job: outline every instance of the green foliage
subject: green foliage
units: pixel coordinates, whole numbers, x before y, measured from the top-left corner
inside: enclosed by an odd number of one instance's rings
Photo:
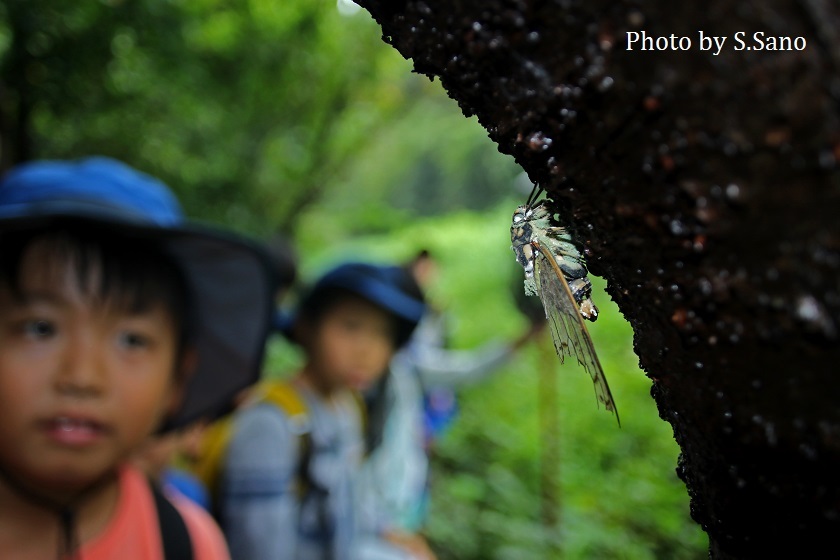
[[[462,391],[461,413],[452,430],[439,442],[434,461],[432,506],[428,531],[441,560],[547,558],[695,559],[707,557],[707,537],[689,517],[686,489],[675,473],[678,451],[669,426],[660,419],[649,392],[651,383],[639,369],[632,348],[632,331],[604,290],[604,283],[595,277],[595,300],[602,314],[589,328],[621,415],[620,429],[613,416],[597,406],[591,380],[582,368],[570,362],[560,366],[547,333],[524,349],[506,368],[484,383]],[[310,255],[304,263],[304,277],[311,278],[338,261],[354,257],[389,262],[406,260],[422,247],[430,249],[443,266],[432,300],[445,305],[455,317],[454,346],[468,348],[492,338],[512,339],[528,324],[517,311],[513,297],[522,287],[522,272],[510,252],[509,223],[518,201],[512,199],[485,213],[462,212],[414,221],[383,235],[347,239]],[[557,421],[540,431],[540,399],[547,390],[540,377],[543,370],[557,381]],[[542,468],[559,488],[556,507],[557,525],[542,522]],[[560,448],[557,462],[546,467],[541,464],[547,442]]]
[[[62,0],[11,0],[0,12],[0,87],[8,97],[0,105],[0,150],[1,159],[68,158],[95,153],[118,158],[163,179],[176,190],[190,215],[263,236],[274,230],[294,232],[300,219],[332,220],[342,231],[385,231],[397,215],[438,212],[444,209],[484,206],[507,187],[517,171],[511,160],[495,157],[495,149],[477,123],[460,118],[456,105],[444,96],[439,86],[409,72],[411,65],[380,40],[381,31],[365,11],[343,16],[333,3],[302,0],[216,0],[73,2]],[[21,123],[17,132],[2,123]]]

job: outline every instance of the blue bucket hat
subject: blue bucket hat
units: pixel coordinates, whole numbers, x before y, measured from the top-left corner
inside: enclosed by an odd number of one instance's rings
[[[276,284],[269,259],[260,246],[238,235],[186,221],[176,198],[163,183],[120,162],[102,156],[76,161],[41,161],[24,164],[13,169],[0,181],[0,232],[18,228],[39,228],[70,220],[101,227],[104,235],[115,232],[156,240],[182,270],[194,305],[194,331],[190,335],[198,356],[197,369],[189,380],[180,410],[167,422],[167,428],[174,428],[200,418],[214,418],[230,410],[236,394],[259,379],[265,343],[272,317],[272,305]]]
[[[360,297],[387,311],[397,319],[399,324],[396,340],[398,347],[405,343],[422,317],[425,310],[425,304],[419,287],[406,269],[396,266],[379,265],[359,262],[349,262],[337,266],[326,273],[312,286],[302,299],[295,312],[291,314],[279,314],[275,320],[275,328],[292,339],[292,330],[299,317],[329,290],[339,289]]]

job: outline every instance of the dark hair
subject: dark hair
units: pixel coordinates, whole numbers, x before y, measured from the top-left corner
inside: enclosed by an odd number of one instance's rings
[[[151,239],[103,231],[102,226],[92,226],[78,221],[66,220],[47,228],[10,230],[0,234],[0,283],[8,287],[15,297],[21,297],[20,272],[22,261],[28,250],[36,243],[44,243],[57,266],[63,261],[75,269],[78,286],[85,295],[103,302],[112,303],[130,312],[142,312],[161,304],[170,314],[176,328],[176,359],[178,364],[190,342],[188,334],[192,331],[192,307],[184,274],[171,257],[164,252],[160,244]]]
[[[418,251],[414,256],[405,263],[405,266],[411,267],[422,261],[429,260],[434,260],[434,257],[428,249],[424,248]]]

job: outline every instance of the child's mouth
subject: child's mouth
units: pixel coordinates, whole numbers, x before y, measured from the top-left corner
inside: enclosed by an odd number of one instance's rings
[[[93,420],[79,417],[59,416],[46,421],[44,424],[48,437],[57,443],[69,446],[83,446],[95,444],[101,440],[106,434],[106,430],[103,425]]]
[[[371,384],[368,376],[360,375],[356,375],[354,376],[350,376],[347,382],[347,386],[354,390],[361,391],[367,389]]]

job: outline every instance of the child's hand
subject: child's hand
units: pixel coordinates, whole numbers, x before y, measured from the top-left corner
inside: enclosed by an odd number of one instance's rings
[[[394,545],[407,551],[417,560],[436,560],[436,556],[429,546],[424,537],[415,533],[407,533],[399,531],[388,531],[383,535],[386,540]]]

